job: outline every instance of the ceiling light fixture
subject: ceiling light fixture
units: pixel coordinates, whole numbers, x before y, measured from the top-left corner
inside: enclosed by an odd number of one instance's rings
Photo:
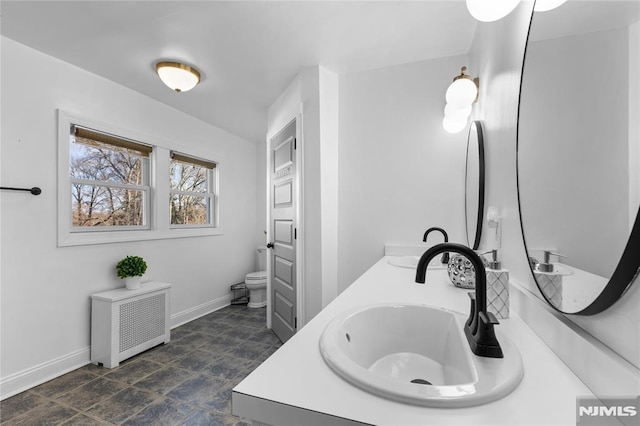
[[[466,127],[468,119],[472,111],[472,104],[478,101],[479,78],[471,79],[473,78],[465,74],[466,66],[462,66],[460,75],[454,77],[453,81],[446,91],[446,104],[444,111],[443,128],[450,133],[457,133],[461,131]]]
[[[484,22],[491,22],[496,21],[506,16],[514,10],[521,0],[466,0],[467,9],[476,20]]]
[[[163,83],[176,92],[184,92],[190,90],[200,82],[200,72],[194,68],[188,65],[182,63],[166,61],[161,61],[156,64],[156,71]]]

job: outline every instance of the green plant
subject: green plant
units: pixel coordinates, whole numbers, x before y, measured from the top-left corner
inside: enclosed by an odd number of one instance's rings
[[[129,277],[138,276],[142,276],[146,272],[147,266],[146,262],[142,257],[136,256],[127,256],[118,262],[116,266],[116,272],[118,277],[123,279]]]

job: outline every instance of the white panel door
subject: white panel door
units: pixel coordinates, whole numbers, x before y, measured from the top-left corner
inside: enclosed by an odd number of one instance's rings
[[[271,214],[270,233],[272,241],[267,246],[272,250],[271,261],[271,323],[273,331],[284,342],[296,333],[297,325],[297,314],[296,251],[297,229],[295,212],[297,200],[296,175],[296,121],[294,120],[275,136],[271,140],[270,182],[271,198]]]

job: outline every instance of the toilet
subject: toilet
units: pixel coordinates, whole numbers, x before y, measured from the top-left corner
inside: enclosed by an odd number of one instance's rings
[[[258,247],[257,251],[258,253],[258,267],[259,271],[250,273],[247,274],[244,282],[246,287],[249,291],[249,299],[248,308],[260,308],[265,307],[267,303],[266,296],[267,277],[266,264],[266,255],[267,247]]]

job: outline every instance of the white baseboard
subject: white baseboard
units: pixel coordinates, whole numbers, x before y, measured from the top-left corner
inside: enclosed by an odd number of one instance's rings
[[[90,347],[84,348],[32,367],[0,379],[0,401],[5,399],[74,370],[90,363]]]
[[[171,329],[175,328],[218,310],[229,305],[231,301],[231,296],[227,295],[188,309],[178,313],[172,314],[170,319],[171,323]]]
[[[630,363],[534,295],[523,286],[512,281],[511,286],[512,294],[511,298],[513,309],[527,324],[597,397],[640,395],[640,370]]]
[[[29,368],[0,379],[0,400],[3,400],[86,365],[90,363],[90,346]],[[224,296],[178,313],[172,314],[170,320],[172,329],[220,309],[229,305],[231,298],[230,296]]]

